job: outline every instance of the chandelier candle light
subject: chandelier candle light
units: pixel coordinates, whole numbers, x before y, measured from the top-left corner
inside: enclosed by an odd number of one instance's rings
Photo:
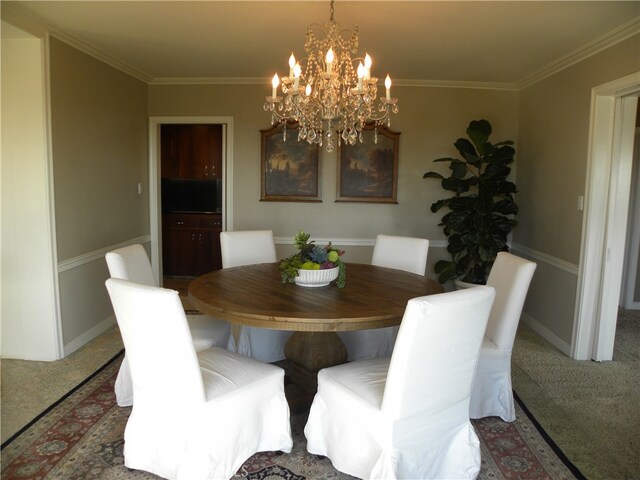
[[[289,61],[289,74],[279,79],[277,72],[272,79],[272,95],[265,97],[264,110],[272,113],[271,124],[280,123],[284,125],[283,137],[286,142],[286,128],[288,123],[295,123],[299,125],[298,139],[324,146],[329,153],[335,149],[334,129],[338,131],[338,146],[343,142],[353,145],[358,141],[362,142],[362,129],[368,124],[391,126],[390,114],[398,112],[397,99],[391,97],[391,80],[388,74],[385,80],[386,96],[377,99],[377,78],[371,76],[372,58],[367,54],[362,58],[351,56],[358,54],[358,26],[352,30],[340,30],[334,19],[334,6],[331,0],[330,22],[324,25],[314,24],[307,26],[305,47],[306,57],[298,62],[292,52]],[[285,97],[278,96],[279,85]],[[374,140],[377,144],[377,130],[374,130]]]

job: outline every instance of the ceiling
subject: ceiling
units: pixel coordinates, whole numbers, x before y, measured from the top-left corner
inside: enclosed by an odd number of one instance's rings
[[[414,82],[494,83],[516,85],[560,62],[566,62],[581,52],[597,50],[597,46],[639,31],[640,1],[345,1],[335,0],[335,19],[342,28],[358,25],[360,32],[360,56],[367,52],[374,58],[372,73],[382,79],[388,72],[398,85]],[[328,23],[329,1],[2,1],[2,8],[28,16],[37,23],[47,25],[62,38],[84,46],[150,83],[205,80],[214,81],[268,81],[275,72],[287,74],[289,53],[302,57],[307,24]]]

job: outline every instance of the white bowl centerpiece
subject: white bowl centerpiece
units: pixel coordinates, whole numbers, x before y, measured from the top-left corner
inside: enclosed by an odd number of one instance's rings
[[[330,242],[325,246],[315,245],[313,241],[309,242],[310,235],[301,230],[294,236],[294,243],[299,252],[280,261],[279,266],[283,283],[294,283],[300,286],[309,287],[320,287],[328,285],[335,280],[337,288],[345,287],[345,267],[340,257],[344,254],[344,251],[334,248]]]

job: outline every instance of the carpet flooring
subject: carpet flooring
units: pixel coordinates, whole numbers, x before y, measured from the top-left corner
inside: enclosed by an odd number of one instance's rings
[[[159,478],[146,472],[128,470],[123,463],[123,432],[131,409],[116,406],[112,387],[122,358],[120,354],[104,367],[6,442],[2,449],[2,478],[8,480],[28,478],[33,479],[49,479],[84,480],[100,478],[109,479],[154,479]],[[489,480],[513,479],[532,480],[550,479],[555,480],[583,478],[573,465],[568,464],[551,440],[538,430],[535,421],[519,403],[516,422],[507,423],[493,417],[474,422],[482,447],[482,464],[479,478]],[[288,454],[265,452],[254,455],[239,469],[235,477],[251,480],[266,479],[348,479],[352,478],[334,469],[329,460],[306,453],[303,430],[307,413],[292,415],[292,432],[294,436],[294,450]]]
[[[520,325],[512,358],[512,377],[514,389],[545,429],[571,461],[576,464],[587,478],[595,480],[640,480],[640,311],[620,310],[615,341],[614,358],[612,362],[574,361],[550,345],[525,325]]]
[[[567,456],[589,480],[640,480],[640,365],[640,312],[620,310],[613,362],[576,362],[557,350],[525,325],[521,323],[514,347],[512,366],[514,388],[535,417]],[[118,330],[114,328],[62,360],[54,362],[39,362],[4,359],[0,361],[2,374],[1,409],[1,437],[3,443],[114,355],[123,347]]]

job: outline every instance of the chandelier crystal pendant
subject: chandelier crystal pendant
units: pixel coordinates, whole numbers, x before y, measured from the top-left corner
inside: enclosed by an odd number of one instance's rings
[[[298,123],[298,140],[324,145],[329,153],[335,149],[335,130],[339,132],[337,136],[338,146],[343,142],[353,145],[358,141],[362,142],[362,129],[369,124],[391,126],[390,114],[398,112],[397,99],[391,97],[391,81],[388,74],[385,80],[386,96],[377,99],[377,78],[371,76],[372,59],[367,53],[364,58],[351,56],[358,54],[358,27],[354,27],[353,31],[339,28],[334,19],[334,6],[331,0],[329,23],[324,25],[312,24],[307,27],[305,47],[306,58],[297,61],[292,53],[289,59],[289,74],[279,79],[277,72],[272,79],[272,95],[265,97],[264,110],[272,113],[271,124],[282,123],[284,127],[283,137],[286,142],[286,128],[288,123]],[[283,97],[277,95],[280,85]],[[377,128],[373,136],[377,142]]]

